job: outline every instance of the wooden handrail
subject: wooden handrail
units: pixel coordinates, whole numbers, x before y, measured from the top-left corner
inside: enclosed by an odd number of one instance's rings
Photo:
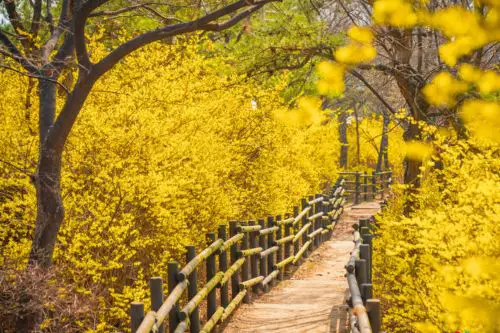
[[[267,225],[262,218],[257,225],[254,220],[247,223],[231,221],[230,238],[226,239],[225,226],[221,225],[219,229],[219,240],[211,233],[211,243],[196,256],[192,253],[191,259],[180,271],[174,270],[175,274],[170,293],[156,311],[150,311],[145,314],[136,311],[132,313],[133,319],[132,333],[158,332],[168,317],[175,327],[169,327],[170,333],[196,327],[201,332],[208,333],[219,323],[227,320],[236,307],[243,301],[247,302],[250,296],[260,288],[267,292],[269,287],[282,279],[286,268],[290,265],[299,265],[305,257],[321,243],[329,238],[346,202],[350,184],[356,184],[356,196],[371,194],[372,198],[391,181],[381,176],[389,172],[361,176],[367,179],[376,179],[374,184],[352,182],[341,176],[329,194],[320,194],[302,200],[300,212],[298,206],[294,207],[294,214],[287,214],[285,219],[269,217]],[[194,289],[186,301],[180,312],[177,305],[189,283],[196,283],[196,275],[192,276],[204,260],[211,265],[210,280],[205,283],[198,292]],[[215,289],[219,289],[221,296],[220,306],[214,305],[215,300],[209,297],[209,302],[212,306],[206,322],[201,331],[199,316],[195,309],[210,295],[215,295]],[[346,266],[349,280],[354,290],[353,277],[356,259],[359,255],[360,236],[357,232],[354,252]],[[214,271],[215,255],[220,258],[219,272]],[[228,283],[231,279],[232,300],[228,294]],[[359,178],[360,173],[340,173],[347,176],[355,175]],[[242,282],[239,277],[241,270],[245,272]],[[230,263],[226,260],[229,251],[231,252]],[[171,321],[177,317],[180,321]],[[365,328],[365,319],[361,319]],[[372,331],[360,330],[364,333]],[[358,298],[355,303],[359,306]]]

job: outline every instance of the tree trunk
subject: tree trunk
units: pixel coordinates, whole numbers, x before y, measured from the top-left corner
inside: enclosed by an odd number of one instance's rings
[[[60,183],[61,177],[61,167],[62,153],[50,147],[43,146],[40,151],[39,162],[35,183],[37,194],[37,215],[34,236],[29,261],[30,265],[37,264],[44,268],[50,267],[58,232],[63,221],[64,217],[64,209],[62,200]]]
[[[390,168],[389,167],[388,156],[388,128],[390,120],[389,116],[386,111],[383,111],[383,121],[382,134],[381,138],[377,164],[376,169],[377,172],[381,172],[383,167],[386,169]]]
[[[404,207],[404,214],[407,216],[416,209],[415,205],[415,201],[413,197],[417,192],[417,191],[420,186],[420,168],[422,165],[422,161],[405,157],[404,162],[404,182],[408,187],[406,191],[407,197]],[[404,134],[404,140],[407,141],[417,140],[421,139],[420,132],[418,125],[410,123]]]
[[[34,181],[37,192],[37,216],[32,246],[28,265],[38,265],[44,268],[50,267],[59,229],[64,219],[64,209],[61,192],[61,168],[64,145],[72,127],[90,91],[98,76],[87,76],[80,78],[72,93],[68,96],[59,116],[55,122],[56,98],[56,84],[45,80],[40,80],[40,146],[37,173],[34,177]],[[57,78],[51,78],[54,82]]]
[[[338,128],[339,134],[339,140],[341,145],[340,150],[340,155],[339,164],[341,168],[347,168],[348,164],[348,149],[347,126],[347,121],[348,115],[346,110],[341,110],[338,118],[339,122]]]
[[[48,142],[47,138],[54,123],[56,107],[56,85],[54,82],[58,78],[53,76],[50,81],[46,79],[39,79],[39,135],[40,145],[37,172],[33,179],[37,194],[37,215],[33,240],[29,260],[29,265],[38,265],[44,268],[48,268],[51,264],[52,256],[58,232],[64,218],[64,211],[60,187],[61,171],[62,149],[57,149]]]
[[[360,142],[359,123],[359,119],[357,107],[356,106],[353,108],[354,112],[356,125],[355,127],[356,135],[356,158],[357,162],[356,163],[358,167],[360,164]]]

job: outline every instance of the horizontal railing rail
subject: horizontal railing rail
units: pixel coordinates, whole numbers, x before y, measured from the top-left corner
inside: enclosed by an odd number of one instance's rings
[[[392,170],[386,170],[388,171],[377,172],[373,171],[370,175],[366,172],[341,172],[339,173],[344,179],[345,186],[343,186],[346,193],[346,197],[350,199],[354,204],[358,204],[362,201],[374,200],[378,198],[382,199],[390,188],[393,182],[392,175]]]

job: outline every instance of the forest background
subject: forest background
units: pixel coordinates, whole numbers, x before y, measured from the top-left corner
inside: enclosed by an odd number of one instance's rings
[[[25,67],[45,62],[37,57],[55,34],[51,15],[64,12],[63,3],[2,2],[1,95],[0,100],[2,134],[0,148],[1,328],[13,331],[21,318],[32,317],[35,328],[44,332],[125,330],[128,326],[127,308],[132,300],[146,299],[148,277],[164,274],[167,261],[184,257],[185,245],[203,246],[205,234],[231,219],[248,219],[287,212],[303,196],[320,191],[335,181],[341,169],[368,171],[391,167],[399,183],[380,229],[378,291],[383,297],[387,330],[407,332],[409,322],[414,330],[434,332],[460,328],[494,329],[499,322],[477,308],[499,309],[498,277],[493,276],[498,264],[489,259],[499,255],[494,224],[499,222],[497,122],[499,12],[496,3],[482,2],[480,12],[471,1],[457,7],[451,2],[428,2],[422,9],[418,3],[379,0],[378,16],[372,21],[373,4],[362,1],[349,3],[290,0],[279,3],[263,3],[250,7],[252,16],[231,15],[239,24],[166,38],[131,53],[96,80],[63,148],[60,190],[65,212],[54,251],[46,268],[28,264],[40,259],[33,255],[35,220],[40,222],[40,162],[43,151],[43,84],[50,85],[55,97],[54,118],[65,114],[65,105],[84,78],[86,68],[76,48],[76,61],[66,59],[54,80],[45,70],[31,71]],[[90,16],[84,34],[89,64],[97,64],[134,36],[166,24],[188,21],[219,8],[221,4],[152,4],[126,2],[105,4]],[[456,32],[449,24],[472,10],[477,27],[489,30],[483,46],[460,44],[454,54],[440,51],[457,35],[477,34],[479,30]],[[469,118],[462,108],[469,100],[489,104],[489,109],[475,107]],[[5,41],[11,38],[25,56],[22,60]],[[470,76],[452,69],[463,64],[471,64]],[[393,14],[406,12],[409,21],[398,21]],[[347,28],[372,25],[371,32]],[[438,77],[444,68],[454,77]],[[46,15],[33,18],[43,8]],[[55,40],[62,47],[66,40]]]

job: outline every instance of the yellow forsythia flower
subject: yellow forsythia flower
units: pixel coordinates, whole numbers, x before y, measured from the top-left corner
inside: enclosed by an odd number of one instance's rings
[[[460,93],[467,91],[468,87],[467,84],[456,79],[448,72],[442,72],[435,76],[431,83],[427,85],[423,88],[423,92],[429,103],[438,106],[453,106],[455,103],[455,96]]]
[[[372,61],[376,56],[376,50],[373,46],[369,45],[358,45],[352,44],[347,46],[339,48],[335,53],[336,60],[342,63],[349,64],[357,64]]]
[[[491,142],[498,144],[500,144],[500,104],[492,101],[476,100],[469,100],[464,103],[460,110],[461,115],[467,127],[475,137],[482,141]]]
[[[467,82],[474,83],[480,80],[482,76],[482,74],[481,70],[470,64],[465,63],[465,64],[460,65],[459,70],[459,75],[461,79]]]
[[[423,142],[419,141],[408,141],[405,146],[405,150],[407,158],[414,160],[423,160],[430,156],[432,154],[433,150],[432,146]]]
[[[365,27],[361,27],[353,26],[355,27],[351,27],[346,34],[350,37],[349,38],[360,43],[366,44],[370,44],[374,41],[374,36],[372,32],[369,28]]]
[[[411,27],[417,23],[417,16],[412,7],[411,3],[401,0],[379,0],[375,2],[373,9],[373,18],[377,24],[387,24],[400,27]]]
[[[330,96],[335,96],[339,95],[343,93],[345,87],[344,82],[345,66],[341,64],[324,61],[318,65],[317,70],[321,78],[317,83],[317,87],[320,94]]]

